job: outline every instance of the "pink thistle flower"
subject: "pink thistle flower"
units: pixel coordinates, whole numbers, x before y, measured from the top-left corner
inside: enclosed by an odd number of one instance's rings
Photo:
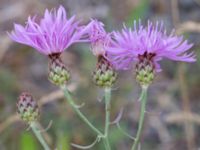
[[[49,55],[57,53],[61,53],[67,48],[71,45],[76,42],[81,42],[88,41],[88,40],[83,38],[84,34],[89,27],[87,26],[80,26],[79,23],[81,21],[76,21],[74,16],[70,17],[72,18],[67,18],[66,12],[63,6],[60,6],[57,10],[53,8],[50,12],[46,9],[44,16],[40,21],[38,24],[35,20],[36,17],[28,17],[28,22],[27,20],[26,24],[24,28],[23,26],[18,24],[14,24],[14,31],[13,31],[8,35],[12,38],[11,39],[19,43],[21,43],[32,47],[39,51],[41,53],[47,55]]]
[[[117,78],[117,74],[114,69],[112,64],[108,61],[106,52],[105,47],[108,46],[109,46],[111,40],[110,35],[110,34],[106,32],[104,28],[104,24],[101,22],[96,20],[92,20],[90,24],[92,24],[88,33],[90,42],[91,42],[91,50],[93,53],[97,58],[97,62],[95,70],[93,72],[93,80],[96,85],[103,88],[112,87],[115,82]]]
[[[195,60],[195,56],[193,52],[189,53],[188,54],[188,50],[194,45],[192,44],[188,44],[187,40],[183,40],[183,36],[178,36],[174,34],[174,31],[171,32],[171,34],[167,35],[166,31],[163,27],[162,23],[157,22],[155,26],[149,21],[147,27],[144,27],[140,21],[138,26],[136,25],[136,21],[134,21],[133,29],[125,27],[121,32],[113,32],[113,38],[112,42],[110,46],[106,48],[108,52],[110,60],[117,69],[122,69],[122,70],[130,68],[133,62],[138,62],[147,59],[152,62],[157,72],[161,70],[158,61],[162,60],[163,58],[167,58],[175,61],[194,62]]]
[[[91,24],[91,27],[89,33],[89,37],[91,44],[91,49],[94,55],[98,57],[98,56],[102,55],[100,56],[105,56],[106,53],[105,46],[108,46],[111,40],[110,35],[110,34],[106,32],[104,28],[104,24],[101,22],[96,20],[92,20],[90,24]]]

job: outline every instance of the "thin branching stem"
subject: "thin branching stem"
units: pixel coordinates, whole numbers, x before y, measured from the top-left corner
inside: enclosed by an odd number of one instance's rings
[[[66,86],[65,85],[60,87],[62,88],[62,89],[64,93],[64,95],[66,98],[68,102],[72,107],[74,110],[78,115],[91,129],[98,135],[103,136],[102,132],[95,127],[82,113],[74,102],[74,101],[71,96]]]
[[[108,138],[108,135],[110,123],[110,111],[111,107],[110,109],[111,105],[110,107],[111,95],[111,89],[109,88],[105,88],[105,115],[106,113],[105,119],[105,123],[104,138],[104,144],[106,148],[106,150],[111,150]]]
[[[92,124],[82,113],[74,102],[74,101],[71,96],[66,86],[61,86],[61,88],[63,91],[66,98],[68,102],[72,107],[74,110],[83,121],[98,135],[99,135],[100,139],[102,138],[104,145],[106,150],[111,150],[108,138],[108,135],[110,123],[110,104],[111,94],[111,90],[110,88],[106,88],[105,91],[105,110],[106,114],[105,121],[105,128],[104,133],[103,133]]]
[[[50,150],[50,149],[48,145],[45,141],[42,135],[41,136],[41,132],[39,130],[39,126],[37,122],[32,122],[30,125],[30,126],[32,129],[35,135],[40,142],[44,149],[45,150]]]
[[[140,117],[139,121],[138,128],[135,140],[134,141],[133,145],[131,150],[137,150],[138,145],[142,131],[144,122],[144,118],[146,110],[147,93],[147,91],[148,87],[144,87],[142,88],[141,99],[141,104]]]

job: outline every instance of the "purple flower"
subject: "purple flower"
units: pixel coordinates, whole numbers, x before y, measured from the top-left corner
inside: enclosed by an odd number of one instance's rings
[[[71,45],[76,42],[78,42],[89,41],[83,38],[86,31],[89,27],[87,26],[80,26],[79,23],[81,21],[76,21],[74,16],[70,17],[72,18],[67,18],[66,13],[66,12],[63,6],[60,6],[58,10],[54,9],[50,11],[46,10],[44,16],[40,21],[38,24],[36,21],[36,17],[28,17],[28,22],[27,20],[26,24],[24,28],[23,26],[18,24],[14,24],[14,31],[12,31],[9,35],[14,41],[27,45],[28,45],[36,49],[40,52],[46,55],[50,55],[56,53],[60,53],[62,52]]]
[[[104,24],[101,22],[96,20],[92,20],[90,24],[91,24],[91,26],[89,32],[89,37],[91,44],[91,49],[94,55],[97,56],[101,56],[99,55],[105,56],[106,53],[105,46],[108,46],[109,45],[111,40],[110,36],[111,35],[107,33],[104,28]]]
[[[194,44],[188,44],[187,40],[183,40],[183,36],[179,36],[175,35],[173,30],[169,36],[163,27],[162,23],[157,22],[155,26],[149,21],[147,27],[144,27],[140,21],[137,27],[135,20],[133,29],[125,27],[121,32],[113,32],[113,38],[112,42],[110,46],[105,49],[108,51],[110,61],[112,62],[117,69],[126,69],[130,68],[133,62],[137,62],[141,60],[148,59],[153,62],[157,71],[161,71],[158,61],[162,60],[162,58],[166,58],[177,61],[191,62],[195,62],[195,56],[193,52],[189,53],[188,51]]]

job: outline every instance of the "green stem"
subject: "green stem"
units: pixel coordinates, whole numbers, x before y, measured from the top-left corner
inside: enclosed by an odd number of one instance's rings
[[[146,109],[147,93],[147,91],[148,87],[144,87],[142,88],[141,99],[141,105],[140,116],[138,128],[135,140],[134,139],[134,143],[131,150],[135,150],[137,149],[141,134],[144,122],[144,118]]]
[[[106,137],[104,137],[103,140],[104,145],[106,150],[111,150],[108,138]]]
[[[104,135],[107,136],[108,134],[110,122],[110,111],[111,107],[110,109],[111,105],[110,107],[111,93],[111,89],[105,89],[105,107],[106,115],[105,126],[105,130]]]
[[[38,139],[42,145],[44,149],[45,150],[50,150],[49,146],[48,145],[43,138],[39,130],[39,126],[38,126],[37,122],[32,122],[30,125],[30,126],[32,129],[35,135]]]
[[[96,133],[101,136],[102,136],[104,135],[100,132],[102,131],[100,131],[91,123],[90,122],[82,113],[79,109],[79,107],[78,109],[72,98],[67,88],[65,87],[67,86],[61,86],[62,89],[66,98],[67,98],[68,103],[71,105],[74,110],[83,121]]]
[[[111,105],[110,107],[111,95],[111,90],[110,88],[106,88],[105,91],[105,112],[106,114],[105,119],[105,123],[104,138],[104,143],[106,146],[106,150],[111,150],[108,138],[108,135],[110,123],[110,111],[111,107],[110,109]]]

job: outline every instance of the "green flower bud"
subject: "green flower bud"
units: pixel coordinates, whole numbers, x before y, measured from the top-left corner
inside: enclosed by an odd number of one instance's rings
[[[144,55],[145,56],[140,56],[139,59],[138,63],[136,65],[136,81],[142,86],[146,86],[150,85],[153,81],[155,76],[155,65],[153,61],[152,60],[153,55],[148,56]]]
[[[22,120],[28,123],[30,123],[37,120],[39,116],[39,110],[38,105],[37,103],[29,93],[24,93],[26,92],[22,93],[19,97],[19,99],[17,103],[18,112]]]
[[[100,87],[112,87],[112,86],[115,82],[117,78],[117,74],[114,69],[113,67],[107,59],[102,56],[99,56],[98,59],[97,66],[93,73],[93,80],[96,85]]]
[[[63,63],[60,57],[60,54],[53,54],[49,56],[50,60],[49,65],[49,72],[48,77],[51,82],[56,85],[63,85],[67,83],[67,82],[70,78],[70,74],[69,72]]]

